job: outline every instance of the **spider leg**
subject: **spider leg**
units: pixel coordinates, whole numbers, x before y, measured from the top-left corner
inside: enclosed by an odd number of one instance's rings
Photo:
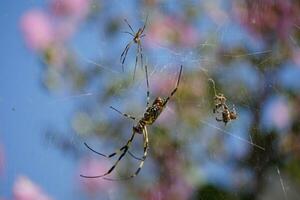
[[[131,36],[135,37],[134,34],[131,33],[127,31],[122,31],[122,33],[126,33],[131,35]]]
[[[125,55],[123,56],[122,65],[123,66],[125,62],[129,49],[129,47],[128,47],[125,52]]]
[[[229,119],[226,120],[223,120],[223,121],[225,125],[226,126],[228,122],[232,121]]]
[[[221,104],[223,105],[224,110],[228,110],[229,109],[227,105],[225,103]]]
[[[219,113],[219,109],[223,106],[225,106],[221,103],[217,104],[216,103],[214,110],[213,108],[213,113]]]
[[[222,122],[223,120],[216,117],[216,119],[215,117],[216,121]]]
[[[145,30],[147,22],[148,22],[148,16],[147,14],[146,19],[144,25],[141,32],[142,34],[144,30]]]
[[[176,86],[171,93],[166,99],[164,103],[163,102],[163,106],[165,106],[171,97],[176,93],[180,80],[182,72],[182,67],[183,69],[182,65],[181,65],[179,74]]]
[[[144,153],[138,168],[133,174],[127,177],[119,178],[115,179],[111,178],[108,178],[104,177],[103,179],[111,181],[116,181],[127,180],[133,178],[138,175],[142,168],[147,157],[148,150],[149,148],[149,144],[147,128],[145,127],[143,130],[144,149]]]
[[[128,23],[127,19],[124,19],[125,22],[129,27],[134,34],[134,31],[130,24]]]
[[[148,108],[150,99],[149,95],[150,97],[149,84],[148,75],[147,64],[145,67],[146,78],[147,90],[147,103],[146,107]]]
[[[216,112],[218,113],[217,109],[215,108],[213,108],[213,113],[217,113]]]
[[[131,137],[127,142],[125,146],[120,149],[123,149],[124,150],[122,154],[120,155],[118,159],[112,167],[105,173],[101,175],[92,176],[84,175],[81,174],[80,176],[84,178],[98,178],[103,177],[111,173],[115,168],[123,157],[124,157],[128,150],[133,140],[136,133],[133,129],[133,133]]]
[[[137,45],[137,50],[135,64],[134,71],[133,80],[135,77],[136,69],[138,61],[138,57],[140,53],[139,42]]]
[[[124,149],[126,145],[122,147],[117,151],[108,155],[106,155],[97,151],[92,148],[85,142],[84,143],[84,144],[88,149],[97,154],[104,157],[109,158],[110,158],[120,153]],[[141,158],[139,158],[132,153],[128,150],[129,155],[133,157],[134,159],[141,160]]]
[[[139,42],[138,47],[140,48],[140,52],[141,64],[142,69],[143,67],[143,59],[142,46],[140,42]]]
[[[110,107],[110,108],[122,115],[127,118],[134,120],[136,120],[136,118],[128,114],[122,112],[115,108],[111,106]]]
[[[142,161],[142,158],[140,158],[136,156],[128,150],[129,155],[133,157],[134,159]]]
[[[124,72],[124,63],[129,49],[132,43],[132,41],[128,43],[122,53],[120,59],[121,64],[122,62],[122,69]]]
[[[130,46],[132,42],[129,42],[124,49],[120,57],[120,62],[121,62],[124,55],[127,50]]]

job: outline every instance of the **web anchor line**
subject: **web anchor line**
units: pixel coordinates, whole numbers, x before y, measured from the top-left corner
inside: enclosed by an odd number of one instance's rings
[[[216,129],[230,136],[243,142],[248,144],[261,150],[265,151],[265,148],[259,145],[245,139],[233,134],[218,127],[214,125],[209,123],[209,122],[202,120],[200,120],[200,122],[207,125],[212,128]]]

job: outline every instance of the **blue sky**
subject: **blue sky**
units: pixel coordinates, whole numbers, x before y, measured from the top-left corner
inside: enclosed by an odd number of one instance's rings
[[[2,3],[0,9],[1,40],[0,57],[0,124],[0,141],[4,147],[5,151],[5,169],[4,176],[0,178],[0,195],[10,199],[14,182],[17,176],[24,175],[28,177],[34,182],[41,186],[46,192],[56,199],[71,199],[72,193],[68,192],[73,188],[72,181],[74,177],[74,164],[72,160],[64,158],[60,152],[46,145],[43,136],[46,128],[51,125],[55,125],[62,128],[68,126],[67,116],[69,116],[72,107],[72,103],[49,103],[56,99],[46,92],[41,85],[41,65],[35,55],[25,47],[24,41],[20,32],[19,23],[20,18],[25,11],[33,7],[42,6],[44,1],[7,1]]]

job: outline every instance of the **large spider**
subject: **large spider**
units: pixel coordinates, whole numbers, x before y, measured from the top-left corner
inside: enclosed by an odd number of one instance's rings
[[[180,69],[177,82],[175,87],[168,97],[164,98],[158,96],[149,107],[149,94],[150,96],[149,87],[148,74],[147,70],[147,66],[145,66],[146,75],[147,93],[147,103],[146,110],[141,119],[137,120],[137,118],[122,112],[111,106],[109,107],[127,118],[133,120],[138,123],[132,128],[132,134],[130,138],[125,145],[120,148],[119,150],[108,155],[103,154],[96,151],[90,147],[85,143],[84,143],[86,147],[95,153],[108,158],[114,157],[115,155],[120,154],[118,159],[112,167],[105,173],[101,175],[91,176],[84,175],[80,175],[81,177],[88,178],[98,178],[103,177],[107,180],[124,180],[132,178],[137,176],[143,166],[145,160],[147,156],[147,152],[149,147],[148,142],[148,137],[147,126],[152,125],[163,111],[171,97],[176,93],[180,80],[182,72],[182,65]],[[106,178],[105,176],[109,175],[115,168],[118,164],[120,160],[124,157],[127,152],[133,157],[141,161],[140,162],[139,166],[135,173],[127,177],[116,179]],[[133,155],[129,150],[130,147],[136,133],[143,134],[143,149],[144,153],[142,158],[138,158]]]
[[[147,17],[144,25],[143,28],[139,28],[137,32],[135,32],[131,26],[125,18],[124,20],[129,27],[131,31],[131,32],[126,31],[123,33],[127,33],[129,34],[133,37],[132,41],[131,41],[128,43],[127,44],[121,55],[120,60],[120,61],[122,64],[122,69],[124,72],[124,64],[126,57],[131,45],[134,43],[137,44],[137,48],[136,59],[135,63],[134,74],[133,78],[135,77],[136,67],[138,62],[138,58],[140,55],[141,62],[141,66],[143,66],[143,57],[142,50],[141,37],[142,39],[145,35],[143,33],[146,27],[146,22],[147,24],[148,17]]]
[[[214,95],[215,106],[213,110],[213,113],[219,113],[220,109],[222,112],[222,119],[220,119],[216,117],[216,121],[223,122],[225,123],[225,127],[229,121],[237,119],[237,114],[234,106],[233,105],[233,110],[231,112],[226,104],[226,100],[227,100],[225,96],[221,93],[217,94],[216,92],[215,83],[213,79],[210,79],[208,80],[212,82],[215,96]]]

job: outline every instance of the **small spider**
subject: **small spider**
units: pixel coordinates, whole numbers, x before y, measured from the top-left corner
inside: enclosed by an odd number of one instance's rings
[[[219,113],[220,109],[222,112],[222,119],[220,119],[216,117],[216,120],[219,121],[226,123],[224,124],[226,125],[229,121],[237,119],[237,115],[234,105],[232,111],[229,110],[227,105],[226,104],[226,100],[227,100],[225,96],[221,93],[220,92],[217,96],[215,85],[215,83],[212,78],[208,80],[212,82],[215,96],[214,95],[215,107],[213,110],[213,113]]]
[[[153,101],[152,105],[149,105],[149,99],[150,94],[149,89],[149,84],[148,77],[147,66],[145,66],[146,79],[147,89],[147,99],[146,110],[141,119],[137,120],[137,118],[122,112],[111,106],[109,107],[127,118],[133,120],[138,123],[132,128],[132,135],[125,145],[120,148],[119,150],[108,155],[103,154],[96,151],[90,147],[85,143],[84,143],[86,147],[95,153],[105,157],[110,158],[118,154],[121,154],[113,166],[105,173],[101,175],[91,176],[84,175],[80,175],[81,177],[88,178],[98,178],[102,177],[106,180],[124,180],[132,178],[137,176],[143,166],[145,160],[147,156],[147,152],[149,147],[148,142],[148,137],[147,126],[152,125],[156,120],[165,108],[167,103],[170,99],[176,92],[179,85],[180,80],[182,72],[182,65],[180,69],[177,82],[175,87],[168,97],[164,98],[158,97]],[[127,152],[133,157],[138,160],[140,160],[139,166],[135,173],[129,176],[124,178],[116,179],[106,178],[105,176],[109,175],[115,168],[118,164],[120,160],[124,157]],[[130,147],[136,133],[143,135],[143,149],[144,153],[142,158],[138,158],[133,155],[129,150]]]
[[[218,113],[218,110],[226,105],[225,103],[227,99],[226,98],[223,94],[219,93],[217,96],[216,93],[214,98],[215,104],[215,108],[213,109],[213,113],[217,113],[216,112]]]
[[[225,123],[225,127],[226,125],[229,121],[237,119],[237,114],[235,109],[234,106],[232,111],[229,111],[229,110],[226,104],[225,103],[224,108],[222,112],[222,119],[220,119],[216,117],[216,120],[220,122],[224,122]]]
[[[124,20],[129,27],[131,31],[131,32],[126,31],[123,33],[127,33],[130,34],[133,38],[126,46],[122,53],[120,59],[121,64],[122,62],[122,69],[124,72],[124,63],[126,59],[128,51],[129,51],[130,47],[133,43],[137,44],[137,48],[136,59],[135,63],[134,74],[133,78],[135,77],[136,67],[138,62],[138,58],[140,55],[141,62],[141,66],[143,66],[143,57],[142,50],[141,37],[142,39],[145,35],[143,33],[146,27],[147,19],[148,21],[148,15],[145,22],[143,28],[139,28],[137,32],[135,32],[131,26],[125,18]]]

